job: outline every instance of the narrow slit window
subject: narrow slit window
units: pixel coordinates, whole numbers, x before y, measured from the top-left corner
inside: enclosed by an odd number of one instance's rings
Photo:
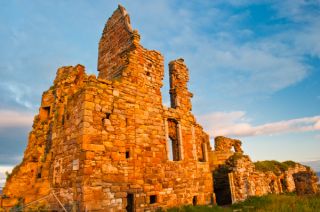
[[[168,159],[174,161],[178,161],[181,159],[181,155],[179,142],[178,129],[178,125],[177,121],[172,119],[168,119],[168,138]]]
[[[168,144],[169,148],[169,160],[173,161],[174,160],[173,151],[173,146],[174,142],[169,136],[169,146]]]
[[[41,171],[42,173],[42,168],[41,166],[38,170],[37,174],[37,178],[40,179],[42,176]]]
[[[207,153],[206,143],[202,143],[201,146],[201,156],[203,157],[199,158],[200,163],[201,162],[206,162],[207,160],[207,158],[206,153],[207,155],[206,151]]]

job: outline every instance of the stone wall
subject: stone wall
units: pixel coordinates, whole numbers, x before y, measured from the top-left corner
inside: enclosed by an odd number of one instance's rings
[[[248,156],[243,154],[243,150],[241,148],[241,141],[236,139],[232,139],[220,136],[215,138],[215,149],[209,153],[210,167],[213,173],[214,187],[214,192],[216,197],[217,203],[221,205],[235,203],[246,199],[251,196],[261,196],[270,193],[278,194],[285,192],[292,192],[296,191],[299,194],[309,194],[317,192],[317,178],[314,172],[310,168],[291,161],[281,163],[276,161],[271,161],[259,162],[268,165],[268,166],[260,168],[255,165]]]
[[[98,68],[99,73],[98,77],[86,74],[83,65],[61,67],[58,71],[53,85],[43,94],[39,113],[35,118],[22,163],[14,169],[6,184],[3,192],[6,198],[2,199],[1,204],[5,207],[10,207],[19,202],[29,203],[54,192],[66,207],[81,211],[154,211],[160,208],[167,208],[191,204],[209,204],[214,202],[215,198],[220,201],[235,202],[243,200],[250,196],[282,192],[285,181],[287,191],[294,191],[297,183],[301,191],[311,191],[313,181],[304,172],[311,173],[303,166],[293,167],[279,176],[271,172],[258,172],[249,157],[242,154],[241,141],[217,136],[214,151],[210,146],[209,135],[205,133],[191,112],[192,108],[191,99],[193,95],[188,89],[189,71],[182,58],[169,63],[171,107],[167,108],[162,103],[161,90],[164,73],[163,57],[158,51],[144,49],[140,44],[140,36],[137,31],[131,29],[129,16],[123,7],[119,6],[106,23],[99,45]]]
[[[6,185],[4,193],[10,197],[23,199],[27,203],[39,198],[53,190],[65,205],[76,207],[80,210],[98,211],[115,210],[130,210],[134,207],[136,211],[153,210],[189,204],[208,204],[212,202],[213,193],[212,178],[208,157],[210,149],[209,137],[191,114],[191,100],[192,94],[188,91],[187,84],[189,78],[188,70],[182,59],[170,62],[171,88],[170,92],[175,100],[174,107],[168,108],[162,105],[161,89],[164,72],[163,57],[159,52],[143,48],[139,43],[140,36],[137,31],[130,30],[129,17],[123,7],[119,6],[107,23],[99,45],[99,77],[85,75],[84,66],[64,67],[59,69],[53,86],[43,94],[42,103],[31,134],[22,165],[17,168]],[[175,154],[174,158],[170,159],[170,154]]]
[[[301,195],[306,194],[313,194],[317,192],[318,191],[318,187],[317,182],[318,182],[318,178],[315,173],[310,171],[311,170],[307,170],[305,171],[300,171],[293,174],[294,182],[295,182],[296,190],[297,194]]]

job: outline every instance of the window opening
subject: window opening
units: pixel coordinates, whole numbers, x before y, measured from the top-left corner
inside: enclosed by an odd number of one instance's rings
[[[125,155],[126,159],[129,159],[130,157],[130,151],[128,150],[126,150]]]
[[[50,106],[46,106],[48,107],[41,107],[40,115],[42,120],[45,120],[49,118],[50,114]]]
[[[206,156],[206,145],[207,144],[203,143],[201,145],[201,158],[199,158],[199,161],[202,162],[206,162],[207,161]]]
[[[39,179],[43,176],[41,174],[42,168],[41,166],[38,170],[37,174],[37,178]]]
[[[179,142],[178,129],[178,125],[177,121],[172,119],[168,119],[168,131],[169,137],[168,141],[169,151],[168,156],[169,156],[168,160],[178,161],[181,159],[181,155]]]
[[[150,204],[152,204],[156,203],[157,200],[157,196],[155,195],[150,195]]]

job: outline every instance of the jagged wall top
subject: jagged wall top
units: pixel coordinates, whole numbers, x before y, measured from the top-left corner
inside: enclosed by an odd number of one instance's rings
[[[108,20],[103,31],[103,33],[99,43],[98,64],[99,78],[109,79],[109,80],[120,77],[123,69],[128,65],[128,52],[133,49],[139,44],[140,37],[137,31],[132,29],[130,22],[130,18],[125,8],[120,5],[116,9],[113,14]]]

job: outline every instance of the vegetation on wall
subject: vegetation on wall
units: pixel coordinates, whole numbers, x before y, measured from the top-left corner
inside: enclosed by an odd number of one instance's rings
[[[290,167],[294,167],[299,163],[297,163],[293,161],[289,161],[281,162],[273,160],[270,161],[268,160],[264,161],[258,161],[254,163],[255,167],[256,170],[259,171],[265,172],[270,171],[277,175],[279,175],[283,172],[288,170]]]

